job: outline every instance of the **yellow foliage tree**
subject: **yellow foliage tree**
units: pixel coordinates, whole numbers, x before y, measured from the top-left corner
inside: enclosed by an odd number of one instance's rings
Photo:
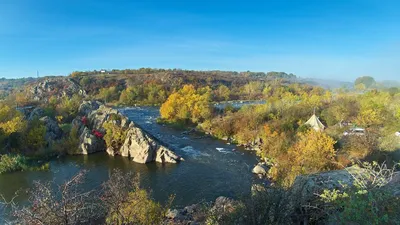
[[[272,130],[270,126],[265,124],[264,129],[264,134],[262,138],[263,142],[263,146],[259,154],[262,158],[268,157],[266,158],[275,158],[281,154],[283,154],[286,146],[286,137],[284,133],[280,133],[275,130]]]
[[[273,167],[270,171],[270,175],[284,186],[290,186],[298,175],[314,173],[321,171],[329,170],[336,167],[335,159],[336,153],[334,147],[335,141],[325,133],[312,130],[305,133],[299,133],[298,139],[295,144],[288,149],[288,153],[279,156],[278,164]]]
[[[10,135],[12,133],[24,130],[26,127],[26,121],[22,118],[24,117],[16,116],[10,120],[2,123],[0,123],[0,127],[6,135]]]
[[[160,113],[162,118],[169,122],[189,122],[196,123],[201,122],[208,118],[212,115],[212,108],[210,104],[211,99],[210,88],[204,88],[196,90],[193,85],[185,85],[182,89],[170,95],[165,103],[160,107]]]
[[[23,131],[26,127],[26,122],[24,119],[22,114],[16,110],[12,108],[11,108],[7,105],[3,105],[0,109],[0,129],[2,129],[4,133],[4,134],[9,135],[15,132],[19,132]]]

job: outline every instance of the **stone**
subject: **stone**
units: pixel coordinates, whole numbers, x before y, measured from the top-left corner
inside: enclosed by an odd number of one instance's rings
[[[108,154],[108,155],[113,156],[115,156],[117,153],[115,149],[111,146],[107,148],[106,151]]]
[[[118,112],[118,110],[107,107],[103,105],[99,105],[101,106],[96,110],[92,111],[87,115],[88,121],[88,122],[93,130],[94,129],[104,132],[103,124],[107,121],[112,114],[114,114],[122,118],[123,116],[122,114]]]
[[[213,208],[216,209],[223,209],[225,212],[228,209],[234,208],[234,207],[236,203],[233,199],[227,198],[229,197],[219,196],[215,201]]]
[[[323,193],[321,192],[326,189],[331,190],[335,189],[339,190],[343,190],[345,186],[349,187],[353,185],[356,177],[369,177],[368,172],[364,169],[357,166],[353,166],[347,168],[343,170],[338,170],[319,173],[309,175],[305,176],[297,176],[292,186],[291,191],[295,197],[294,201],[300,201],[306,203],[313,202],[316,198],[317,194]],[[396,172],[393,176],[390,182],[383,187],[390,193],[394,195],[400,194],[400,173]]]
[[[138,127],[131,121],[117,110],[106,106],[99,102],[93,101],[84,101],[79,108],[79,112],[81,116],[85,116],[87,120],[87,124],[85,126],[82,122],[82,117],[78,117],[73,120],[73,125],[78,128],[80,136],[80,147],[82,154],[88,154],[99,151],[106,151],[110,156],[119,155],[126,157],[130,157],[132,161],[139,163],[147,163],[155,161],[162,163],[176,163],[183,160],[172,151],[160,143],[157,139]],[[116,126],[122,128],[122,130],[126,131],[126,137],[121,146],[117,143],[111,147],[106,147],[103,139],[91,134],[90,130],[95,130],[104,134],[106,131],[103,126],[106,121],[111,121]]]
[[[180,216],[180,210],[174,209],[171,210],[169,209],[166,214],[166,218],[173,219],[178,218],[176,217]]]
[[[82,118],[78,117],[74,119],[73,119],[72,123],[72,127],[76,128],[78,132],[78,135],[82,134],[83,130],[84,130],[85,126],[82,121]]]
[[[142,130],[140,128],[131,126],[129,129],[124,143],[120,150],[122,156],[126,157],[130,157],[134,162],[142,163],[146,163],[154,161],[162,163],[178,163],[182,159],[173,152],[164,146],[159,144],[154,138],[147,134]]]
[[[39,119],[43,117],[45,113],[44,114],[44,110],[39,107],[38,107],[34,109],[33,109],[31,113],[29,114],[28,119],[30,121],[34,120],[35,119]]]
[[[266,176],[268,172],[268,167],[263,163],[259,163],[252,169],[252,173],[259,175]]]
[[[104,151],[105,151],[105,147],[106,148],[104,140],[96,137],[95,135],[91,134],[91,131],[87,128],[85,128],[80,137],[80,144],[79,148],[81,151],[80,153],[85,155],[97,152]]]
[[[140,163],[147,163],[152,161],[155,157],[155,149],[157,148],[157,144],[146,134],[139,128],[135,127],[131,127],[128,132],[124,143],[120,151],[122,156],[126,157],[130,157],[134,161]]]
[[[187,206],[183,209],[189,214],[192,214],[199,211],[200,209],[198,204],[192,204],[194,205]]]
[[[86,92],[73,78],[61,77],[53,77],[51,78],[41,79],[31,87],[30,91],[32,94],[33,99],[40,101],[46,101],[53,96],[59,98],[64,96],[68,97],[72,97],[73,94],[78,94],[82,96],[86,96]]]
[[[158,150],[157,148],[156,153],[155,161],[161,163],[177,163],[183,160],[183,159],[175,154],[175,153],[163,146],[158,146]]]
[[[45,138],[48,142],[56,140],[61,138],[63,134],[63,132],[60,127],[59,127],[57,122],[53,119],[47,116],[40,118],[40,121],[42,121],[46,127],[46,131]]]
[[[78,113],[83,116],[86,116],[91,112],[98,109],[101,106],[99,105],[104,105],[100,102],[96,101],[83,101],[83,103],[79,105]]]

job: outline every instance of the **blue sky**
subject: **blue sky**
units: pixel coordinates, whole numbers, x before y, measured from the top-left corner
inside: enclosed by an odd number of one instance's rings
[[[380,80],[395,79],[400,81],[400,1],[344,0],[272,1],[198,0],[142,0],[138,1],[108,0],[0,0],[0,77],[20,77],[35,76],[38,69],[41,75],[66,75],[73,71],[78,70],[138,68],[143,67],[211,70],[264,71],[286,71],[300,76],[351,81],[362,75],[370,75]]]

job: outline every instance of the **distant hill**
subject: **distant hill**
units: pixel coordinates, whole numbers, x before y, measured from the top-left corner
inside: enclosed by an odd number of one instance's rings
[[[386,88],[395,87],[400,87],[400,82],[398,81],[390,80],[386,80],[384,81],[378,81],[378,83],[382,85],[382,86]]]
[[[301,83],[310,84],[308,85],[318,86],[322,87],[326,89],[330,89],[343,88],[343,87],[351,89],[355,85],[353,84],[355,83],[342,81],[325,79],[311,78],[298,78],[297,81]]]

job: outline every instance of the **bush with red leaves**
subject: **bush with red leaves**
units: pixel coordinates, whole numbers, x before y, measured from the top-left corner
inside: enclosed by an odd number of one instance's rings
[[[85,125],[87,125],[87,120],[86,116],[84,116],[81,118],[81,122]]]
[[[92,130],[92,134],[96,136],[98,138],[103,138],[104,135],[100,132],[94,129]]]

